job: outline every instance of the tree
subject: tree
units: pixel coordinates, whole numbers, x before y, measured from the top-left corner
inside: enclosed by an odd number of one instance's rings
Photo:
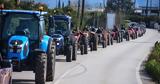
[[[125,13],[129,13],[133,12],[133,4],[132,0],[108,0],[107,5],[107,9],[106,7],[107,11],[116,11],[114,12],[118,11],[121,11]]]

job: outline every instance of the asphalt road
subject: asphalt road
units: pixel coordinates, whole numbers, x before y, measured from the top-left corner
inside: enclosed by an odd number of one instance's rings
[[[138,39],[132,40],[128,42],[124,41],[124,42],[117,44],[112,45],[114,46],[109,46],[104,49],[100,48],[99,47],[97,52],[91,52],[90,51],[88,55],[78,55],[78,60],[70,63],[66,63],[63,56],[56,57],[56,70],[54,83],[47,83],[50,84],[142,84],[139,74],[139,68],[142,61],[146,58],[149,53],[149,52],[156,41],[160,40],[160,35],[157,31],[148,29],[146,33],[143,37],[139,37]],[[13,75],[13,84],[34,84],[34,76],[33,72],[23,72],[19,73],[14,72]]]

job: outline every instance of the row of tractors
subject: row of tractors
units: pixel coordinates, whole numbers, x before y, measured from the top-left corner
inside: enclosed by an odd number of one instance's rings
[[[35,83],[38,84],[46,84],[46,82],[50,82],[54,80],[55,68],[55,62],[56,56],[60,55],[64,55],[66,58],[66,62],[70,62],[74,60],[77,60],[77,51],[80,50],[81,54],[88,54],[88,48],[90,48],[90,51],[96,51],[98,46],[99,45],[103,45],[101,46],[106,49],[107,45],[113,45],[115,39],[116,40],[118,44],[119,43],[123,41],[124,37],[127,41],[131,38],[135,39],[137,36],[142,36],[142,34],[139,35],[138,30],[133,29],[135,28],[130,28],[126,30],[117,30],[116,28],[113,30],[108,30],[104,28],[99,28],[97,29],[93,27],[87,27],[80,31],[80,30],[76,31],[72,31],[74,27],[71,17],[66,15],[51,15],[48,17],[46,17],[47,12],[37,11],[15,10],[1,10],[0,25],[1,23],[0,30],[0,50],[1,54],[0,59],[0,73],[1,71],[9,74],[8,75],[7,77],[0,74],[0,79],[8,81],[4,83],[4,81],[0,82],[0,84],[11,84],[12,82],[12,69],[13,67],[13,71],[19,72],[24,71],[33,71],[35,74]],[[47,23],[45,22],[48,21]],[[3,78],[5,77],[6,79]]]
[[[54,41],[56,48],[56,52],[55,50],[57,57],[58,55],[62,55],[66,56],[66,62],[70,62],[77,59],[77,51],[80,50],[81,54],[81,55],[86,54],[88,54],[88,50],[90,49],[90,51],[97,51],[98,44],[102,46],[102,48],[106,48],[109,45],[113,45],[114,41],[115,41],[118,43],[123,42],[123,41],[125,38],[127,42],[128,41],[131,39],[136,39],[137,37],[141,37],[146,32],[145,27],[141,27],[138,25],[131,25],[127,28],[123,28],[123,26],[121,26],[121,28],[114,26],[114,29],[108,30],[110,29],[104,28],[86,27],[81,30],[79,30],[73,31],[74,26],[72,22],[72,18],[70,16],[64,15],[54,15],[56,16],[51,16],[49,19],[49,23],[51,23],[50,27],[49,28],[48,35],[52,37]]]

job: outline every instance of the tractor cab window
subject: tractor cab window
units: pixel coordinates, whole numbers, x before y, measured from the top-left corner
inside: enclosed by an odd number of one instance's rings
[[[66,32],[68,28],[68,22],[64,20],[55,20],[55,32],[58,31],[62,31],[62,34],[65,30]]]
[[[33,15],[25,14],[16,14],[12,13],[14,14],[9,14],[6,16],[4,26],[2,35],[2,39],[7,39],[9,36],[18,34],[22,33],[20,34],[24,33],[22,34],[27,34],[31,40],[36,40],[38,37],[38,26],[39,22],[37,18],[36,19]]]

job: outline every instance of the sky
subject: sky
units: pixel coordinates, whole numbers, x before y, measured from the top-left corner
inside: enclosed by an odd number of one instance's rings
[[[46,4],[51,8],[57,7],[56,6],[56,2],[57,4],[59,0],[34,0],[37,2],[42,2]],[[93,7],[99,5],[101,2],[102,4],[104,0],[85,0],[87,4],[91,5]],[[63,1],[66,6],[68,4],[68,0],[61,0],[62,3]],[[78,2],[78,0],[72,0],[70,1]]]
[[[46,4],[51,8],[57,7],[56,6],[56,2],[57,4],[59,0],[34,0],[37,2],[42,2]],[[100,3],[104,4],[103,3],[104,0],[85,0],[87,4],[91,6],[92,7],[96,7],[100,5]],[[137,0],[133,0],[136,1],[136,7],[142,6],[146,6],[146,2],[147,0]],[[149,0],[147,1],[149,1],[149,6],[156,7],[158,7],[159,3],[159,0]],[[62,0],[60,1],[65,3],[65,5],[68,4],[68,0]],[[77,0],[70,0],[73,2],[77,2]],[[152,2],[152,6],[151,4]],[[105,0],[106,1],[108,0]]]
[[[159,5],[159,0],[148,0],[149,3],[148,4],[149,7],[158,7]],[[136,7],[142,6],[146,6],[147,0],[136,0]]]

